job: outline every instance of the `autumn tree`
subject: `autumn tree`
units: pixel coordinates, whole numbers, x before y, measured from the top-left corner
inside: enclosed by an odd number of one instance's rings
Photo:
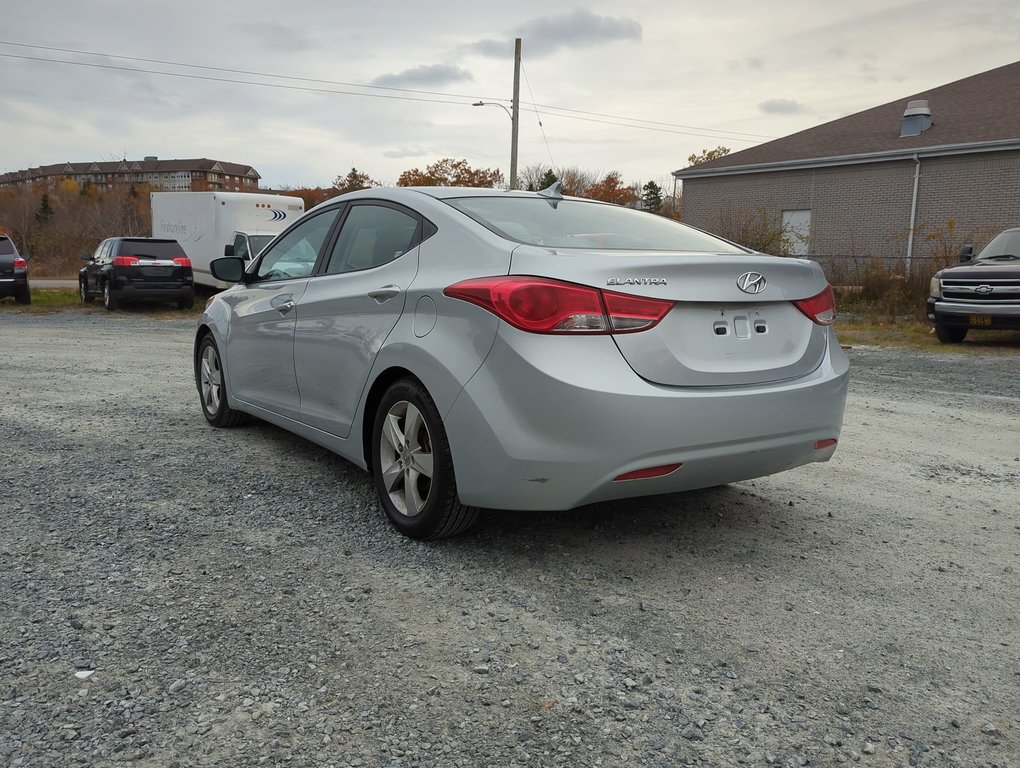
[[[370,178],[367,173],[360,172],[353,166],[350,171],[344,176],[338,175],[333,183],[333,188],[337,195],[369,188],[381,186],[380,183]]]
[[[581,195],[586,198],[598,200],[624,206],[633,206],[637,199],[637,190],[635,185],[625,185],[619,172],[613,170],[601,180],[589,186]]]
[[[704,149],[699,153],[691,154],[688,158],[689,165],[692,166],[711,161],[729,154],[731,150],[722,146],[718,146],[712,150]]]
[[[595,172],[584,170],[573,166],[560,169],[555,173],[562,185],[562,191],[564,195],[573,196],[585,196],[585,191],[597,183],[599,178]]]
[[[504,177],[498,169],[472,169],[465,159],[458,160],[450,158],[444,158],[428,166],[423,171],[417,168],[404,171],[398,179],[397,186],[451,186],[492,188],[504,185]]]

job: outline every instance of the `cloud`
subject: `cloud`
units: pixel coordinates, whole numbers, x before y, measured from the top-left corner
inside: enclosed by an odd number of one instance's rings
[[[614,18],[598,15],[583,9],[578,9],[570,13],[533,19],[519,26],[514,32],[514,37],[521,37],[526,43],[528,56],[534,57],[551,54],[565,48],[590,47],[612,42],[628,40],[638,41],[642,39],[642,27],[638,21],[628,18]],[[470,49],[484,56],[496,58],[505,58],[513,54],[513,40],[502,40],[486,39],[473,44]]]
[[[434,154],[434,151],[423,147],[408,147],[404,146],[384,151],[381,153],[384,157],[392,159],[401,159],[411,157],[420,157]]]
[[[311,39],[302,29],[271,22],[241,22],[237,24],[239,30],[245,33],[239,37],[254,49],[269,52],[284,53],[291,51],[303,50],[312,47]]]
[[[395,87],[410,87],[437,86],[473,80],[471,72],[455,65],[435,64],[437,65],[420,65],[395,74],[384,74],[372,80],[371,84],[380,86]]]
[[[788,99],[771,99],[760,103],[758,107],[764,114],[777,115],[800,114],[807,112],[807,108],[804,104]]]
[[[764,62],[761,58],[750,56],[743,59],[730,61],[728,65],[731,71],[742,70],[761,71],[764,66]]]

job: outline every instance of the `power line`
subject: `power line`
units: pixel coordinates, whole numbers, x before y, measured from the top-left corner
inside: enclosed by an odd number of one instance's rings
[[[545,132],[541,117],[536,107],[535,112],[543,139],[545,143],[550,159],[551,165],[555,166],[555,162],[551,150],[548,139]],[[526,70],[522,63],[521,70],[524,75],[527,86],[532,99],[534,102],[534,96]]]
[[[84,62],[75,62],[55,59],[0,53],[0,57],[28,60],[131,72],[160,75],[188,79],[234,84],[240,84],[289,90],[346,95],[396,100],[463,105],[466,102],[438,99],[431,99],[398,95],[355,92],[331,89],[289,85],[279,83],[257,82],[245,80],[151,70],[131,67]]]
[[[1,45],[156,64],[226,73],[353,88],[442,97],[449,99],[478,99],[478,95],[473,95],[347,82],[194,64],[165,60],[127,56],[59,47],[33,45],[0,40]],[[656,129],[631,123],[645,123],[649,125],[683,130],[665,132],[726,140],[753,142],[757,140],[777,138],[772,136],[696,126],[690,126],[541,104],[533,102],[527,103],[537,115],[539,108],[552,111],[556,116],[572,119],[584,120],[580,115],[604,119],[587,121],[622,127],[634,127],[652,131]],[[7,54],[0,54],[4,57],[90,67],[101,68],[238,84],[260,85],[268,87],[287,88],[279,84],[229,79],[92,63]],[[345,95],[386,97],[379,94],[345,91],[330,89],[291,87],[287,89]],[[458,104],[462,102],[406,97],[410,101]],[[504,102],[509,100],[496,97],[481,97],[485,100]],[[725,136],[715,136],[715,134],[733,134]]]

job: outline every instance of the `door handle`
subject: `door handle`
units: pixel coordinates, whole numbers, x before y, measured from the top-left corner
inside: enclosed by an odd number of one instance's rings
[[[292,300],[288,299],[281,302],[272,301],[271,304],[281,315],[285,315],[295,308],[297,304]]]
[[[381,304],[391,299],[400,294],[402,289],[398,286],[392,284],[372,290],[367,293],[367,297],[374,299],[377,303]]]

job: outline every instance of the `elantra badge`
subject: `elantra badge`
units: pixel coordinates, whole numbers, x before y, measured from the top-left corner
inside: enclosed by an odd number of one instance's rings
[[[633,278],[629,277],[625,278],[615,278],[608,278],[607,285],[611,286],[654,285],[667,285],[666,279],[661,278]]]
[[[738,277],[736,282],[741,291],[750,294],[756,294],[760,293],[766,288],[767,282],[765,277],[760,273],[751,271],[743,274]]]

